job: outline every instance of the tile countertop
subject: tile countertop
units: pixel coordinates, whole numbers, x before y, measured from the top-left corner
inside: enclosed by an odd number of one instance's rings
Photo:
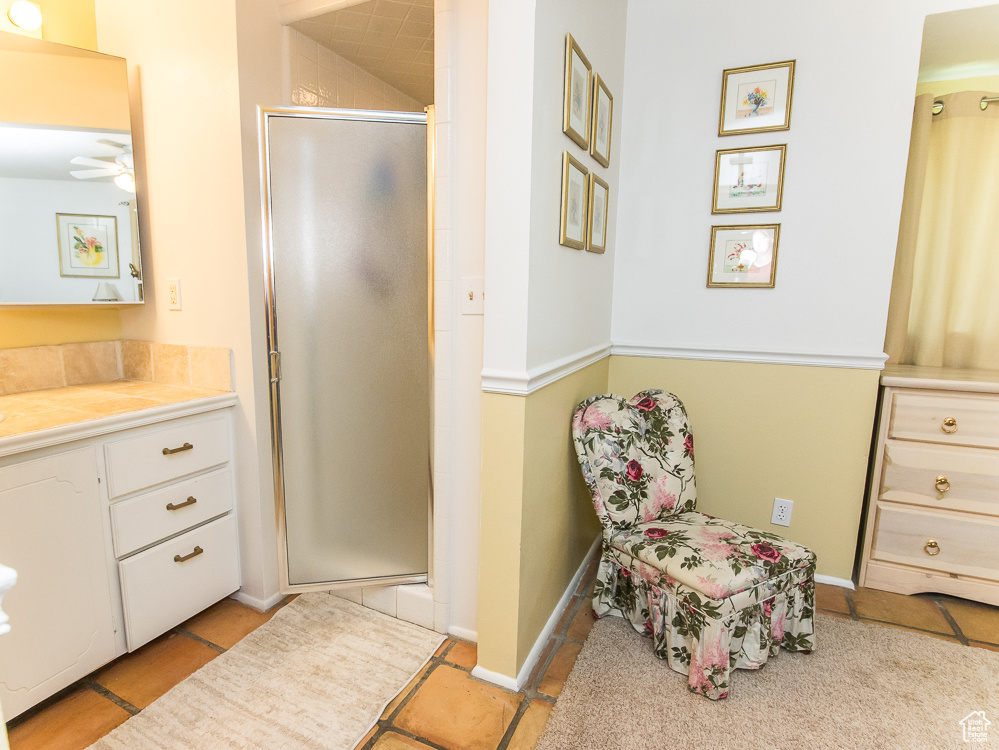
[[[84,422],[205,398],[231,395],[225,391],[194,387],[169,385],[142,381],[119,380],[110,382],[65,387],[0,396],[0,439]]]

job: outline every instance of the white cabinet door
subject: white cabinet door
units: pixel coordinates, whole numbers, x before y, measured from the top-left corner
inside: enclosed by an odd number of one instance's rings
[[[117,656],[98,483],[98,474],[95,449],[88,447],[0,468],[0,559],[18,572],[18,584],[4,597],[4,610],[10,617],[11,631],[0,639],[0,697],[8,720]]]

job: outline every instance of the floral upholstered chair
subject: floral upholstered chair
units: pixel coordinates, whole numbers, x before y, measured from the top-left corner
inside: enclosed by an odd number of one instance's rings
[[[692,433],[683,404],[674,395],[658,390],[642,391],[628,401],[616,395],[599,395],[582,402],[574,412],[572,431],[579,462],[603,530],[602,552],[592,606],[598,617],[613,614],[627,618],[636,630],[652,638],[654,654],[676,671],[687,674],[689,690],[715,700],[727,698],[732,668],[760,669],[781,648],[808,653],[814,648],[813,626],[815,553],[773,534],[697,512]]]

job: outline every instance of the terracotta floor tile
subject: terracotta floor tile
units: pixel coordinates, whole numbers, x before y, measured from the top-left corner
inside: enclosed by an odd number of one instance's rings
[[[580,600],[574,596],[563,611],[553,631],[554,634],[560,635],[564,635],[570,624],[574,615],[574,612],[579,601]]]
[[[354,750],[360,750],[378,731],[379,727],[375,724],[355,746]]]
[[[523,715],[508,745],[506,750],[533,750],[545,727],[548,719],[553,708],[554,704],[541,700],[534,700]]]
[[[969,643],[971,647],[981,648],[993,651],[999,652],[999,645],[978,642],[974,641],[970,641]]]
[[[852,615],[831,611],[822,611],[822,615],[832,617],[843,619],[852,619]]]
[[[9,732],[10,750],[83,750],[129,718],[130,714],[116,704],[90,689],[79,688],[15,726]]]
[[[946,598],[944,605],[966,637],[970,640],[999,644],[999,608],[985,604],[951,598]]]
[[[158,638],[134,652],[121,657],[93,675],[95,681],[113,693],[139,708],[143,709],[175,685],[220,654],[207,646],[182,635],[169,633]]]
[[[415,740],[393,732],[386,732],[373,746],[373,750],[430,750],[430,746]]]
[[[443,653],[451,643],[456,642],[449,638],[446,638],[441,644],[435,652],[433,656],[437,657],[441,656]]]
[[[858,588],[852,595],[858,616],[865,619],[877,620],[914,628],[952,635],[953,629],[939,609],[935,601],[926,596],[918,595],[909,596],[865,588]]]
[[[245,636],[273,617],[277,609],[263,613],[232,599],[223,599],[182,624],[180,627],[214,644],[226,649],[231,648]]]
[[[949,635],[933,632],[918,632],[919,635],[923,635],[950,642],[960,644],[960,642],[955,635]],[[886,622],[882,622],[871,620],[863,620],[861,621],[880,626],[903,630],[910,632],[914,632],[912,628],[902,625]]]
[[[388,705],[383,712],[381,718],[384,719],[391,715],[391,714],[413,690],[427,672],[431,669],[432,664],[428,663],[420,671],[400,692]]]
[[[554,656],[538,688],[539,692],[552,697],[558,697],[571,670],[582,648],[582,644],[564,642]]]
[[[460,641],[456,641],[454,646],[448,653],[445,659],[450,662],[457,665],[470,670],[476,666],[477,662],[477,645],[475,644]]]
[[[394,726],[452,750],[495,750],[510,724],[522,699],[522,695],[506,692],[499,688],[476,681],[459,669],[443,665],[436,668],[395,719]]]
[[[545,646],[525,686],[525,689],[536,689],[542,677],[542,670],[552,651],[557,645],[555,641],[550,638]]]
[[[584,600],[581,605],[574,619],[570,624],[566,634],[568,638],[580,641],[586,640],[596,621],[591,604],[589,600]]]
[[[816,583],[815,598],[817,610],[837,612],[843,614],[850,614],[850,611],[845,588],[826,584]]]

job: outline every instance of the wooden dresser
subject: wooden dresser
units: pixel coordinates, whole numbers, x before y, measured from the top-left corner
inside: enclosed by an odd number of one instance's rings
[[[902,366],[886,369],[881,377],[882,393],[860,571],[860,585],[899,593],[940,592],[999,606],[999,374]]]

